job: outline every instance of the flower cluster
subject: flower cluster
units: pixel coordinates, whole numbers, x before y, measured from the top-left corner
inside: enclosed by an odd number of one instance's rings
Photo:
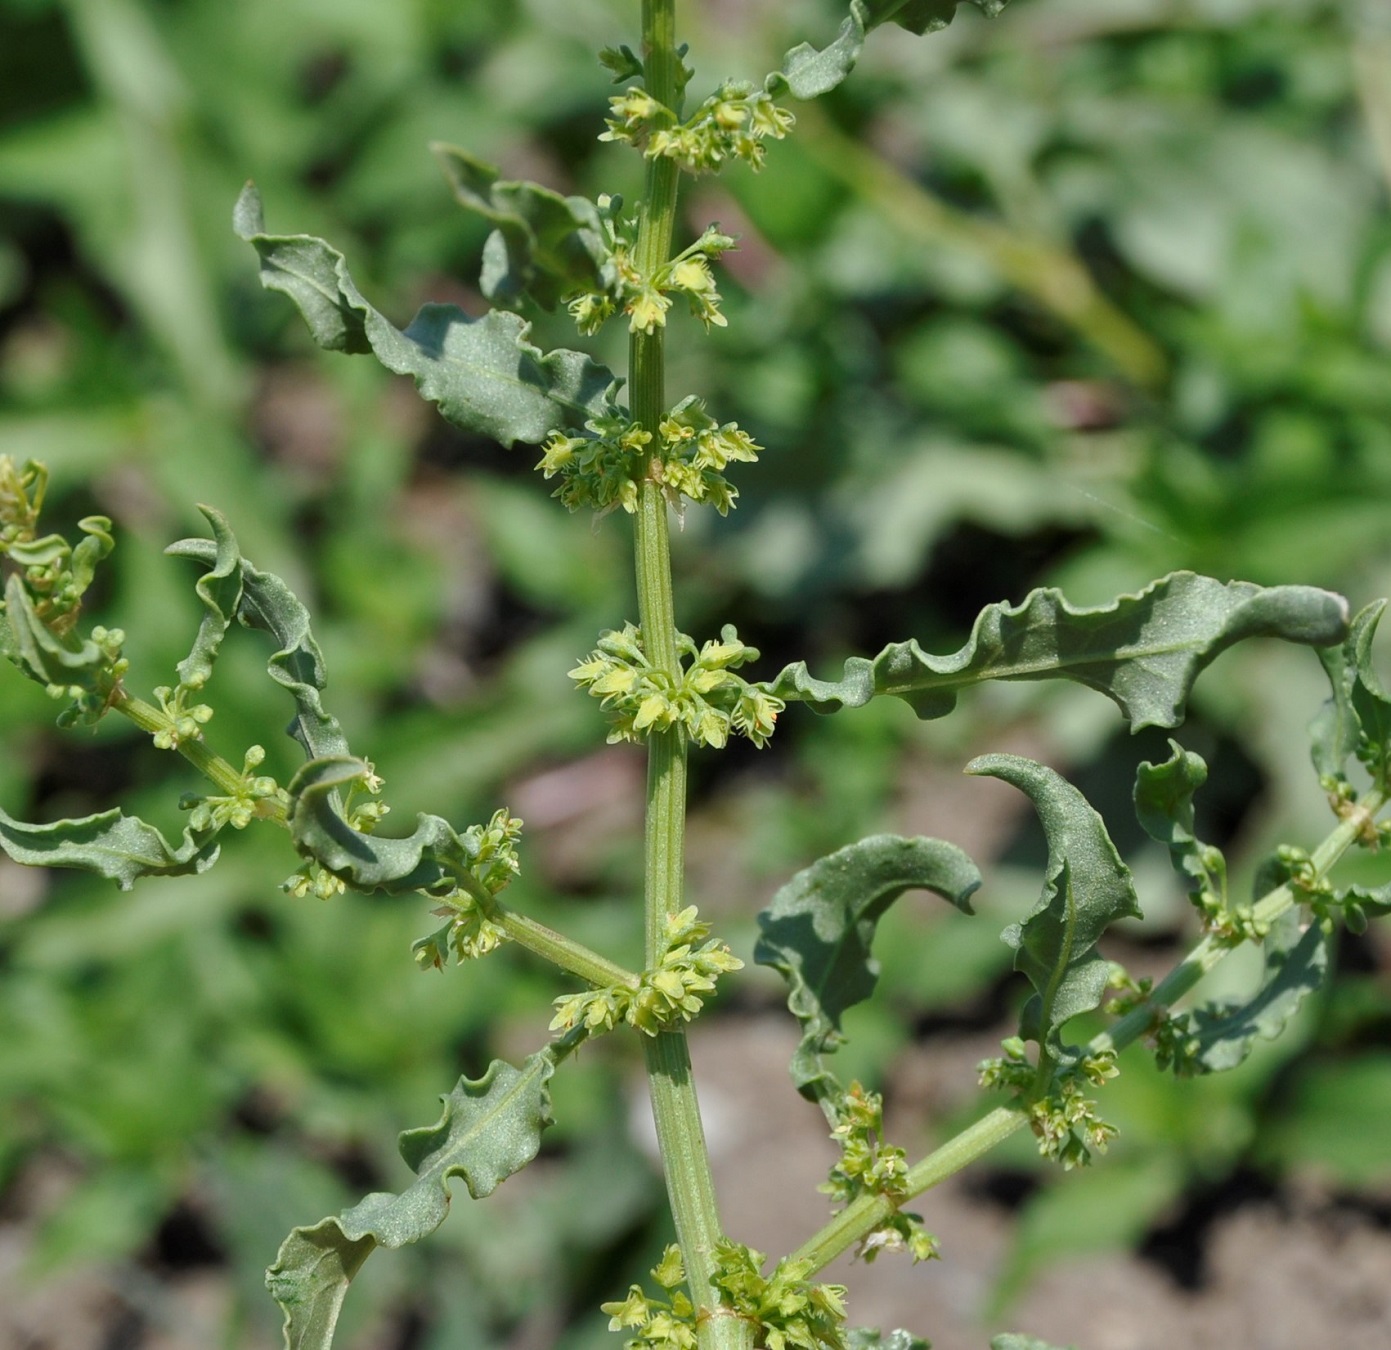
[[[569,300],[568,308],[582,334],[591,335],[619,310],[628,316],[630,331],[650,334],[665,324],[673,293],[684,295],[692,313],[708,328],[727,324],[719,309],[719,295],[710,263],[735,247],[736,240],[711,224],[694,243],[647,276],[638,266],[634,256],[633,224],[619,219],[616,198],[600,198],[599,203],[610,257],[601,277],[606,289],[583,293]]]
[[[265,816],[270,805],[284,805],[287,796],[272,777],[255,773],[265,758],[265,749],[259,745],[253,745],[245,753],[240,783],[233,794],[200,796],[187,793],[180,801],[180,808],[190,810],[189,825],[195,831],[217,831],[227,826],[240,830],[245,828],[253,818]]]
[[[53,698],[68,698],[73,701],[58,715],[57,724],[65,728],[80,724],[91,725],[100,720],[109,709],[111,699],[129,668],[129,661],[122,653],[126,633],[120,628],[108,629],[99,625],[92,628],[89,638],[101,654],[101,671],[90,685],[54,684],[46,686],[46,692]]]
[[[491,910],[490,902],[520,871],[516,847],[524,823],[503,808],[494,813],[487,825],[470,827],[462,838],[473,859],[468,869],[478,888],[474,890],[459,889],[445,897],[433,913],[448,920],[441,928],[412,944],[413,957],[422,969],[442,969],[452,954],[457,963],[484,956],[508,940],[508,935]]]
[[[710,926],[697,918],[697,908],[691,906],[666,919],[665,950],[656,967],[643,972],[636,986],[613,985],[555,999],[556,1012],[549,1029],[565,1031],[582,1024],[591,1032],[609,1031],[623,1022],[653,1037],[677,1020],[689,1021],[698,1014],[706,998],[713,992],[720,974],[741,969],[743,964],[722,942],[708,938]]]
[[[679,1287],[685,1282],[685,1271],[678,1246],[672,1244],[667,1247],[660,1263],[650,1272],[667,1295],[666,1299],[649,1296],[636,1284],[631,1286],[628,1296],[622,1301],[607,1302],[601,1305],[601,1311],[610,1315],[609,1329],[613,1331],[629,1330],[637,1333],[625,1343],[625,1350],[695,1350],[697,1339],[695,1327],[695,1310],[689,1298]]]
[[[734,506],[738,493],[723,472],[731,462],[754,462],[761,448],[735,423],[718,424],[705,410],[703,402],[694,396],[681,400],[661,422],[656,437],[616,410],[586,422],[583,434],[575,435],[557,429],[542,446],[542,457],[536,466],[547,480],[558,477],[562,480],[554,495],[572,512],[588,505],[602,515],[620,507],[631,515],[637,510],[639,482],[644,473],[662,486],[666,498],[679,512],[686,501],[712,505],[723,516]]]
[[[160,686],[153,691],[161,711],[168,720],[168,724],[153,734],[153,744],[159,749],[177,749],[180,744],[202,740],[202,728],[214,715],[210,705],[200,703],[190,704],[187,700],[198,691],[194,686],[181,683],[177,687]]]
[[[898,1204],[906,1199],[907,1164],[904,1149],[883,1142],[882,1095],[867,1091],[855,1081],[835,1106],[837,1120],[831,1133],[841,1150],[841,1157],[819,1189],[843,1209],[864,1195],[882,1196]],[[860,1243],[859,1254],[869,1264],[882,1251],[908,1251],[915,1263],[938,1256],[936,1239],[923,1228],[920,1216],[896,1210],[892,1216]]]
[[[384,781],[375,771],[370,762],[365,762],[367,771],[349,790],[344,806],[345,819],[352,830],[364,834],[372,834],[390,809],[389,805],[378,799]],[[312,893],[321,900],[329,900],[346,891],[346,884],[316,860],[310,859],[280,885],[282,889],[297,899]],[[366,800],[354,801],[365,790],[369,795]]]
[[[844,1286],[814,1283],[807,1278],[812,1263],[783,1258],[768,1277],[761,1275],[765,1254],[723,1238],[715,1248],[716,1273],[711,1281],[723,1296],[723,1301],[742,1317],[758,1326],[755,1343],[770,1350],[843,1350]]]
[[[1049,1093],[1027,1100],[1039,1074],[1027,1058],[1023,1040],[1013,1036],[1002,1043],[1003,1057],[985,1060],[977,1067],[982,1088],[1005,1088],[1025,1096],[1030,1126],[1039,1141],[1039,1152],[1069,1170],[1090,1163],[1093,1150],[1104,1153],[1118,1131],[1096,1114],[1096,1103],[1085,1097],[1080,1080],[1099,1087],[1118,1074],[1113,1051],[1084,1056],[1076,1065],[1054,1077]]]
[[[734,674],[732,670],[758,658],[758,650],[742,643],[732,625],[723,626],[720,641],[708,641],[698,649],[691,638],[678,634],[681,653],[689,660],[676,674],[652,665],[645,654],[639,628],[627,623],[623,630],[602,633],[597,648],[568,674],[602,704],[615,718],[608,742],[641,740],[647,733],[679,727],[696,743],[720,748],[733,731],[745,736],[761,749],[772,735],[778,715],[785,705],[781,700]]]
[[[795,124],[794,115],[777,105],[770,93],[745,83],[725,82],[686,121],[679,121],[675,113],[641,88],[632,88],[610,98],[610,114],[601,140],[627,144],[642,149],[647,158],[671,158],[692,174],[717,172],[729,161],[742,160],[757,172],[764,164],[767,140],[783,140]]]
[[[588,420],[584,434],[576,436],[557,429],[542,446],[543,456],[536,466],[547,480],[559,476],[562,482],[553,494],[572,512],[589,505],[602,516],[619,507],[631,514],[637,510],[639,480],[652,436],[637,425],[616,412]]]

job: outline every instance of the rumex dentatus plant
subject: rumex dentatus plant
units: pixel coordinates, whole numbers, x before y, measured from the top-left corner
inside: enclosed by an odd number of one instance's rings
[[[548,1082],[583,1041],[625,1025],[640,1033],[677,1239],[654,1270],[652,1291],[635,1286],[603,1309],[634,1346],[825,1347],[920,1344],[909,1333],[847,1330],[844,1290],[816,1278],[842,1252],[937,1257],[918,1197],[1022,1128],[1064,1169],[1090,1163],[1114,1135],[1098,1101],[1123,1047],[1144,1040],[1161,1066],[1185,1076],[1229,1068],[1282,1028],[1327,971],[1329,935],[1339,921],[1356,930],[1391,907],[1391,890],[1338,885],[1332,868],[1351,847],[1377,848],[1391,782],[1391,701],[1371,662],[1380,605],[1351,618],[1340,597],[1304,586],[1262,587],[1179,572],[1100,608],[1076,609],[1050,589],[983,610],[960,651],[937,657],[911,639],[847,662],[839,679],[815,679],[801,662],[759,681],[748,674],[760,655],[727,624],[717,637],[689,637],[676,627],[668,542],[671,521],[690,509],[735,507],[738,475],[760,447],[695,394],[667,392],[664,343],[673,307],[685,306],[707,328],[724,325],[716,267],[737,241],[712,224],[687,245],[674,238],[679,184],[738,162],[758,170],[796,126],[787,101],[819,97],[848,76],[871,29],[890,23],[922,35],[951,21],[957,0],[852,0],[838,36],[822,49],[799,45],[760,86],[724,83],[698,101],[677,35],[674,0],[643,0],[641,41],[601,53],[617,87],[602,136],[643,156],[646,180],[638,203],[565,197],[536,184],[509,182],[461,149],[436,148],[459,202],[491,223],[479,285],[494,307],[482,318],[430,304],[399,330],[365,300],[335,249],[313,237],[269,234],[253,187],[236,203],[234,227],[259,255],[263,284],[290,297],[323,348],[375,356],[465,430],[539,448],[538,468],[564,507],[633,518],[637,613],[599,636],[569,676],[609,712],[611,737],[648,750],[643,969],[631,971],[512,907],[504,894],[521,861],[521,823],[504,810],[467,829],[425,814],[406,835],[384,829],[383,783],[322,704],[327,677],[307,611],[283,581],[243,558],[230,523],[206,506],[211,535],[169,548],[198,566],[202,622],[174,683],[137,697],[120,630],[83,626],[82,601],[113,542],[108,518],[86,517],[76,543],[41,529],[45,469],[0,458],[0,551],[5,563],[3,652],[65,705],[60,722],[80,726],[117,711],[208,778],[177,842],[123,810],[33,826],[0,812],[0,844],[17,862],[86,868],[129,888],[139,877],[200,872],[216,863],[220,832],[267,820],[287,832],[298,859],[285,891],[329,899],[346,889],[423,897],[440,924],[414,944],[420,966],[440,970],[515,942],[555,964],[572,982],[556,997],[551,1040],[517,1066],[500,1061],[450,1091],[440,1120],[400,1138],[415,1183],[291,1233],[267,1275],[293,1347],[327,1347],[350,1282],[373,1251],[423,1239],[445,1219],[455,1178],[480,1200],[535,1157],[551,1114]],[[742,736],[763,747],[792,702],[826,714],[895,695],[923,719],[947,716],[963,691],[986,680],[1074,680],[1110,697],[1132,729],[1180,726],[1194,679],[1227,647],[1256,635],[1314,647],[1332,690],[1313,728],[1313,760],[1336,821],[1315,848],[1279,848],[1252,898],[1229,894],[1222,853],[1196,837],[1194,803],[1207,767],[1175,741],[1165,762],[1140,766],[1133,801],[1142,828],[1168,849],[1205,936],[1164,979],[1136,981],[1097,947],[1109,924],[1141,912],[1134,882],[1094,808],[1056,772],[1018,756],[982,755],[966,769],[1016,786],[1038,810],[1050,852],[1039,903],[1002,934],[1030,988],[1017,1031],[981,1069],[981,1085],[1005,1100],[920,1161],[885,1138],[881,1099],[833,1069],[845,1012],[874,992],[876,922],[906,890],[930,890],[967,914],[982,878],[968,855],[944,840],[876,835],[821,859],[787,882],[762,915],[756,959],[783,975],[802,1037],[791,1067],[796,1090],[821,1107],[840,1153],[825,1185],[833,1215],[797,1249],[770,1262],[721,1225],[683,1030],[738,961],[683,898],[687,754]],[[269,636],[269,676],[289,694],[304,763],[285,784],[261,772],[265,751],[254,744],[229,760],[216,750],[214,665],[233,622]],[[627,384],[585,353],[536,348],[521,310],[565,305],[583,336],[627,324]],[[1249,996],[1179,1004],[1220,960],[1248,944],[1261,949],[1265,974]],[[1080,1014],[1111,1019],[1085,1041],[1068,1039]]]

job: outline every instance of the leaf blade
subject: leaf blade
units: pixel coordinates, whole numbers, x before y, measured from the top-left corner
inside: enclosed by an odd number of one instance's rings
[[[1033,802],[1047,836],[1049,857],[1041,899],[1024,920],[1007,928],[1001,937],[1016,951],[1015,968],[1028,977],[1035,991],[1022,1010],[1020,1035],[1039,1043],[1040,1053],[1061,1067],[1077,1063],[1082,1051],[1064,1044],[1060,1034],[1068,1020],[1101,1005],[1111,966],[1097,951],[1097,940],[1114,919],[1141,915],[1129,869],[1119,857],[1100,817],[1076,788],[1051,769],[1018,756],[995,754],[978,757],[966,766],[967,774],[997,777],[1024,792]]]
[[[481,1200],[536,1157],[543,1131],[552,1123],[548,1083],[560,1058],[572,1047],[570,1041],[558,1041],[529,1057],[520,1068],[495,1060],[480,1080],[461,1079],[444,1101],[444,1112],[436,1124],[401,1134],[400,1151],[417,1178],[400,1194],[374,1193],[342,1214],[292,1231],[266,1274],[266,1285],[285,1314],[284,1335],[286,1350],[328,1350],[351,1281],[377,1246],[395,1249],[429,1236],[444,1221],[450,1206],[449,1180],[462,1177],[471,1196]]]
[[[519,441],[538,444],[559,426],[578,426],[609,408],[616,377],[582,353],[561,349],[545,355],[527,340],[530,325],[506,310],[493,310],[475,320],[453,305],[426,304],[404,330],[397,329],[367,302],[350,277],[343,255],[313,235],[279,236],[266,233],[259,193],[248,183],[234,210],[234,230],[259,253],[262,286],[287,295],[299,308],[316,342],[325,349],[355,354],[373,354],[388,370],[412,376],[419,390],[453,425],[491,437],[507,448]]]
[[[820,712],[862,706],[874,697],[888,695],[905,699],[921,719],[935,719],[952,711],[960,690],[987,680],[1034,680],[1062,678],[1086,685],[1112,698],[1135,731],[1148,726],[1172,727],[1181,722],[1186,699],[1199,673],[1229,646],[1248,637],[1267,636],[1320,647],[1344,640],[1348,626],[1346,601],[1332,593],[1300,585],[1264,588],[1245,582],[1225,583],[1189,572],[1175,572],[1142,591],[1096,608],[1073,608],[1056,589],[1040,588],[1030,593],[1020,605],[993,604],[980,613],[967,643],[956,653],[939,657],[925,653],[915,640],[888,645],[876,658],[848,658],[841,681],[814,680],[803,661],[789,666],[760,688],[785,701],[804,701]]]
[[[789,985],[788,1006],[803,1028],[803,1037],[791,1065],[792,1080],[804,1097],[823,1102],[840,1092],[839,1084],[822,1060],[844,1039],[839,1028],[843,1012],[871,995],[879,970],[869,951],[879,917],[908,889],[929,889],[968,914],[971,895],[980,885],[980,872],[964,851],[939,839],[872,836],[824,857],[794,876],[759,915],[760,934],[754,955],[755,962],[777,969]]]

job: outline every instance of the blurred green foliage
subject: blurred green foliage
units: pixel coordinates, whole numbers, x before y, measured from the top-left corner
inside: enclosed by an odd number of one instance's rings
[[[1173,568],[1342,588],[1356,604],[1391,590],[1391,28],[1374,0],[1021,0],[993,25],[969,13],[931,41],[878,31],[857,71],[754,176],[742,170],[685,200],[690,236],[714,219],[743,240],[726,294],[730,327],[703,344],[683,318],[673,329],[672,395],[698,392],[769,448],[728,522],[692,516],[675,552],[682,626],[697,635],[731,618],[766,657],[823,666],[907,636],[952,651],[978,607],[1046,582],[1093,603]],[[198,619],[190,577],[159,548],[199,527],[198,500],[224,511],[256,565],[283,573],[312,606],[331,672],[330,706],[381,771],[398,815],[428,808],[465,824],[504,800],[533,824],[516,903],[539,917],[565,905],[570,932],[634,961],[636,761],[601,745],[601,715],[559,690],[598,629],[634,616],[622,523],[566,516],[530,477],[530,459],[450,432],[379,368],[314,352],[288,307],[264,297],[228,218],[241,183],[254,177],[281,227],[332,237],[380,308],[403,317],[426,297],[482,306],[474,287],[484,226],[459,212],[424,146],[441,139],[568,193],[632,192],[634,165],[597,141],[608,84],[593,51],[632,38],[635,6],[622,0],[0,0],[0,451],[51,465],[59,518],[104,510],[122,531],[99,617],[127,629],[136,688],[166,682]],[[394,1133],[431,1118],[435,1094],[542,1025],[557,982],[512,952],[443,979],[421,976],[408,954],[427,917],[399,900],[290,901],[277,887],[295,861],[255,843],[203,879],[144,883],[128,898],[82,878],[40,879],[0,865],[0,1188],[57,1164],[75,1180],[40,1228],[33,1263],[170,1261],[171,1217],[189,1215],[237,1280],[227,1337],[273,1334],[259,1274],[286,1229],[394,1176]],[[692,897],[747,949],[756,908],[795,867],[886,824],[951,838],[953,773],[973,752],[1027,743],[1084,783],[1158,889],[1145,944],[1184,932],[1177,891],[1122,817],[1135,761],[1166,756],[1161,741],[1119,739],[1108,705],[1081,692],[991,690],[945,727],[878,705],[827,722],[789,711],[774,750],[696,760]],[[1386,1175],[1391,1151],[1372,1104],[1388,1099],[1389,948],[1376,934],[1345,942],[1343,974],[1296,1032],[1230,1077],[1174,1086],[1134,1062],[1106,1095],[1123,1135],[1108,1164],[1030,1199],[1003,1297],[1064,1244],[1131,1241],[1188,1187],[1245,1167],[1312,1170],[1350,1189]],[[428,1346],[488,1344],[522,1324],[545,1341],[587,1345],[602,1324],[591,1310],[659,1249],[658,1188],[645,1162],[620,1159],[622,1052],[604,1043],[561,1080],[549,1159],[356,1296],[352,1315]],[[1246,878],[1275,838],[1316,838],[1325,819],[1301,731],[1323,694],[1307,652],[1226,657],[1184,738],[1213,764],[1207,835],[1232,845]],[[1005,820],[978,920],[915,909],[885,919],[883,1002],[857,1013],[844,1070],[877,1081],[934,1015],[987,1019],[1009,959],[997,928],[1033,895],[1041,843]],[[170,823],[185,770],[118,726],[62,737],[40,690],[11,677],[0,695],[0,806],[35,819],[94,810],[125,794],[146,818]],[[685,5],[697,82],[762,75],[795,40],[831,36],[837,5]],[[267,743],[277,775],[292,761],[267,730],[284,717],[249,638],[223,658],[215,744]],[[751,1015],[778,1000],[756,986],[732,1012]],[[542,345],[576,340],[542,313]]]

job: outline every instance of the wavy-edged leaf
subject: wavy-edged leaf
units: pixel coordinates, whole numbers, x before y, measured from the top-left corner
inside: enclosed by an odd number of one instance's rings
[[[959,4],[968,0],[883,0],[850,0],[849,11],[834,41],[819,51],[806,42],[786,53],[782,70],[769,77],[765,87],[776,94],[785,88],[800,100],[818,97],[839,85],[849,74],[859,59],[868,31],[888,21],[919,35],[943,29],[951,23]],[[988,17],[996,17],[1009,0],[969,0]]]
[[[1317,922],[1305,928],[1297,911],[1289,910],[1276,921],[1262,943],[1265,965],[1260,985],[1253,996],[1212,1002],[1172,1016],[1169,1023],[1179,1050],[1171,1062],[1176,1074],[1185,1076],[1233,1069],[1246,1059],[1257,1039],[1277,1039],[1308,995],[1320,986],[1327,972],[1328,948],[1325,932]]]
[[[855,1328],[843,1332],[843,1342],[846,1350],[931,1350],[929,1342],[903,1329],[896,1329],[886,1334],[876,1329]]]
[[[1027,918],[1005,930],[1001,938],[1016,951],[1015,968],[1026,975],[1036,991],[1022,1009],[1020,1035],[1040,1043],[1041,1053],[1061,1066],[1075,1064],[1081,1052],[1061,1042],[1061,1030],[1071,1018],[1099,1007],[1109,978],[1110,964],[1097,950],[1097,941],[1110,923],[1122,917],[1141,917],[1130,872],[1118,855],[1099,815],[1076,788],[1047,766],[1013,755],[991,754],[970,761],[965,772],[999,778],[1022,790],[1033,801],[1047,837],[1049,856],[1042,896]]]
[[[212,833],[184,831],[180,844],[172,847],[157,828],[116,808],[89,816],[41,824],[24,823],[0,809],[0,848],[17,863],[34,866],[67,867],[94,872],[128,891],[140,877],[182,875],[206,871],[217,860],[219,848]]]
[[[545,355],[527,340],[529,325],[509,311],[494,310],[475,320],[453,305],[425,304],[404,331],[396,328],[367,302],[350,278],[343,255],[319,238],[305,235],[277,236],[266,233],[259,193],[248,183],[237,203],[233,217],[235,232],[261,256],[261,284],[294,300],[319,345],[330,350],[373,355],[390,370],[413,377],[423,397],[437,404],[443,416],[460,428],[489,436],[507,448],[517,442],[540,443],[557,427],[580,425],[608,408],[614,375],[582,353],[560,349]]]
[[[1171,740],[1172,758],[1161,764],[1143,763],[1138,767],[1134,795],[1137,818],[1144,829],[1154,840],[1167,845],[1175,871],[1185,879],[1189,893],[1196,896],[1208,892],[1221,896],[1222,883],[1214,868],[1221,865],[1220,854],[1197,839],[1195,832],[1193,797],[1207,779],[1208,769],[1202,757]]]
[[[469,864],[478,858],[477,847],[468,836],[462,836],[440,817],[419,813],[415,830],[408,838],[384,838],[355,831],[338,810],[343,792],[368,777],[370,766],[350,755],[311,759],[299,768],[288,786],[290,827],[296,848],[357,890],[395,893],[470,883]]]
[[[1318,654],[1330,682],[1331,696],[1310,725],[1313,764],[1322,777],[1345,778],[1348,761],[1356,755],[1382,786],[1391,778],[1391,695],[1386,690],[1375,667],[1372,648],[1387,602],[1381,599],[1365,607],[1353,619],[1345,642],[1320,650]]]
[[[109,663],[109,657],[90,639],[82,636],[74,629],[61,636],[50,629],[38,615],[19,575],[12,573],[5,581],[3,619],[0,623],[0,652],[32,679],[43,685],[71,686],[83,683],[85,676],[94,674]]]
[[[562,1040],[529,1057],[520,1068],[495,1060],[480,1080],[462,1079],[444,1100],[445,1111],[437,1124],[401,1134],[400,1152],[417,1179],[401,1194],[373,1193],[343,1214],[291,1232],[266,1275],[267,1286],[285,1314],[284,1334],[287,1350],[328,1350],[348,1286],[372,1251],[379,1246],[395,1249],[428,1236],[445,1220],[451,1201],[449,1180],[462,1177],[471,1197],[481,1199],[535,1158],[543,1130],[552,1123],[548,1081],[570,1044]]]
[[[850,657],[839,682],[812,679],[804,662],[791,665],[761,688],[787,701],[800,700],[823,712],[861,706],[880,694],[903,698],[924,720],[944,716],[954,708],[959,690],[987,680],[1069,679],[1100,691],[1117,703],[1133,729],[1177,726],[1195,678],[1224,650],[1247,637],[1272,637],[1321,647],[1344,640],[1348,626],[1346,600],[1330,592],[1303,586],[1262,587],[1247,582],[1224,582],[1189,572],[1175,572],[1138,593],[1097,608],[1072,608],[1055,588],[1031,591],[1020,605],[994,604],[980,612],[967,645],[951,655],[937,657],[924,652],[915,640],[889,645],[874,659]]]
[[[189,557],[204,564],[217,583],[198,590],[206,610],[194,650],[180,669],[202,669],[203,663],[209,664],[234,614],[223,606],[235,591],[237,598],[235,617],[243,626],[268,632],[280,646],[267,662],[268,674],[293,695],[297,713],[287,729],[310,757],[348,755],[348,745],[337,720],[324,710],[321,697],[327,678],[322,655],[311,630],[308,611],[281,578],[259,570],[236,552],[239,585],[233,588],[223,571],[237,546],[227,522],[212,507],[200,507],[213,526],[217,540],[187,539],[172,544],[164,551],[171,556]]]
[[[512,309],[527,295],[549,310],[571,293],[606,290],[604,273],[609,257],[596,204],[583,197],[567,197],[534,183],[501,180],[496,169],[456,146],[436,142],[430,147],[444,170],[459,203],[488,220],[495,228],[485,247],[481,287],[486,298]]]
[[[176,667],[182,683],[200,689],[210,676],[224,636],[240,606],[243,593],[243,568],[239,548],[225,516],[210,507],[199,507],[213,530],[214,553],[210,568],[195,582],[195,590],[204,607],[199,629],[189,655]]]
[[[788,1006],[802,1026],[803,1037],[790,1066],[794,1082],[804,1097],[823,1102],[840,1094],[839,1084],[822,1060],[844,1040],[840,1027],[845,1010],[871,996],[880,970],[870,950],[877,922],[892,902],[909,889],[929,889],[967,913],[971,913],[970,897],[982,880],[974,862],[959,847],[936,839],[878,834],[836,851],[797,873],[758,916],[760,932],[754,961],[777,969],[789,984]]]
[[[1361,612],[1349,643],[1356,673],[1351,689],[1350,700],[1358,720],[1360,732],[1357,753],[1381,787],[1391,786],[1391,696],[1385,688],[1373,660],[1373,643],[1386,602],[1382,601],[1369,606]]]

